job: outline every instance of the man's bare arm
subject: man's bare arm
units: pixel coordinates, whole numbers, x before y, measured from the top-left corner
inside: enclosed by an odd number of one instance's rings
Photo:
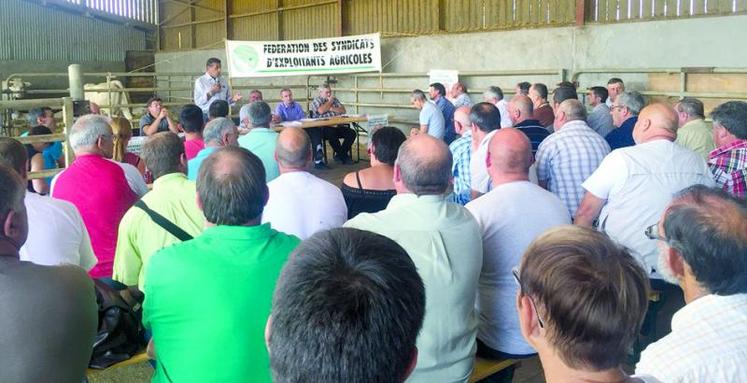
[[[607,200],[599,198],[588,192],[586,192],[576,212],[574,222],[575,225],[591,227],[594,221],[598,216],[606,201]]]

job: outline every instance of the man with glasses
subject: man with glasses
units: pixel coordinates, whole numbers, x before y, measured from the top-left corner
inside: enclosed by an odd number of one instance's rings
[[[120,221],[126,212],[140,196],[144,195],[148,190],[138,170],[130,164],[116,162],[109,159],[113,150],[113,133],[107,117],[96,115],[86,115],[76,121],[69,134],[69,142],[75,154],[75,160],[53,179],[50,195],[54,198],[65,200],[76,206],[90,235],[92,247],[98,260],[97,264],[90,272],[91,276],[97,278],[111,278],[117,238],[117,231]]]
[[[549,382],[655,382],[656,380],[641,376],[628,377],[622,367],[641,327],[647,307],[648,282],[646,273],[626,249],[612,241],[604,234],[585,228],[563,226],[544,233],[531,244],[524,255],[520,267],[514,275],[519,286],[516,300],[521,332],[528,343],[538,352],[544,371],[544,378]]]
[[[591,227],[598,216],[598,229],[607,233],[612,239],[629,248],[648,272],[656,271],[657,247],[643,235],[645,228],[656,222],[674,193],[693,184],[715,185],[704,159],[694,152],[674,143],[678,121],[676,113],[670,105],[656,103],[643,109],[633,131],[637,145],[613,151],[603,159],[600,165],[581,185],[586,191],[575,216],[575,224]],[[622,94],[616,102],[626,97]],[[658,274],[654,274],[653,278],[659,278]]]
[[[634,91],[632,92],[625,92],[617,96],[617,97],[610,108],[610,112],[615,129],[608,133],[605,137],[612,150],[635,145],[632,134],[635,125],[638,119],[638,115],[645,104],[643,97],[640,93]]]
[[[514,305],[517,290],[511,276],[511,269],[517,265],[530,242],[547,229],[557,226],[570,224],[571,220],[567,210],[558,197],[537,185],[530,182],[528,172],[532,163],[531,144],[526,135],[516,128],[502,128],[490,140],[487,160],[489,173],[492,181],[492,191],[466,205],[480,226],[483,245],[483,262],[478,285],[478,297],[476,305],[480,320],[477,337],[477,355],[491,358],[510,359],[525,358],[535,355],[536,351],[522,338]],[[501,371],[501,381],[510,381],[514,368]]]
[[[647,229],[646,235],[660,246],[657,270],[668,282],[679,286],[683,290],[686,306],[675,313],[671,325],[673,332],[644,349],[635,372],[649,374],[664,382],[747,382],[747,298],[747,202],[736,198],[721,190],[696,185],[679,192],[665,210],[661,220]]]

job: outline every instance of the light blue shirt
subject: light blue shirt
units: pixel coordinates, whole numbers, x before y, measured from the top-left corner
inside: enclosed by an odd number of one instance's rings
[[[202,162],[211,154],[219,148],[216,147],[206,147],[200,151],[193,159],[188,161],[188,180],[196,181],[199,171]]]
[[[445,119],[440,109],[431,101],[425,101],[419,115],[419,124],[428,126],[428,134],[439,139],[443,139],[445,132]]]
[[[371,231],[389,237],[405,249],[415,264],[426,287],[426,314],[421,332],[417,340],[418,356],[416,368],[408,380],[412,383],[451,382],[466,382],[472,370],[476,345],[477,319],[474,306],[477,293],[477,286],[483,259],[483,252],[480,227],[468,210],[457,204],[446,202],[442,195],[419,195],[408,193],[394,196],[385,210],[375,213],[362,213],[347,222],[344,226]]]
[[[242,136],[238,139],[239,145],[243,148],[247,149],[260,158],[264,167],[266,175],[266,183],[271,181],[279,176],[279,171],[277,163],[274,158],[277,140],[279,134],[276,132],[267,128],[254,127],[246,135]]]

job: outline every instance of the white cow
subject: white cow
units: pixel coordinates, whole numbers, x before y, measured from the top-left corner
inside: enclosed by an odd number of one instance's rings
[[[112,80],[109,84],[111,87],[111,92],[107,91],[107,83],[89,84],[84,84],[84,98],[89,101],[94,103],[100,106],[101,113],[110,116],[123,116],[132,122],[132,114],[130,108],[122,105],[127,105],[130,103],[128,95],[124,90],[122,82],[118,80]]]

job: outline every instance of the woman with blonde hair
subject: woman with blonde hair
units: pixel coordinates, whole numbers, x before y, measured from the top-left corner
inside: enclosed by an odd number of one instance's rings
[[[122,117],[113,117],[110,124],[112,129],[114,146],[113,151],[112,158],[114,161],[126,163],[130,164],[136,167],[145,178],[145,164],[137,154],[127,151],[127,147],[129,142],[132,137],[132,126],[130,121]]]

